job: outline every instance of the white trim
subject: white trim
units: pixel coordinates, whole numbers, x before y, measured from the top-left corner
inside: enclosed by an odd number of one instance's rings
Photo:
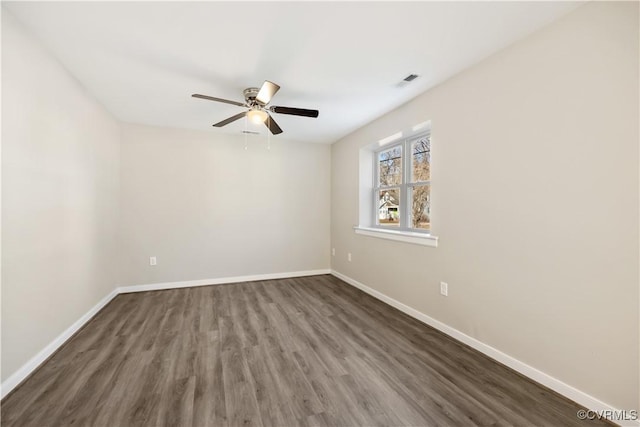
[[[23,381],[55,352],[70,338],[79,330],[94,316],[114,298],[118,295],[119,291],[115,289],[105,297],[80,318],[64,331],[44,348],[16,371],[0,385],[0,398],[3,398],[11,391]]]
[[[473,348],[533,380],[553,390],[588,409],[596,411],[620,411],[612,406],[553,377],[505,353],[431,317],[345,275],[332,269],[331,274],[349,284],[363,291],[381,301],[430,326]],[[640,426],[640,420],[625,421],[623,426]]]
[[[318,270],[312,270],[292,272],[276,273],[229,277],[186,281],[143,284],[128,286],[122,286],[118,288],[118,293],[144,292],[145,291],[160,290],[191,287],[214,285],[275,279],[280,279],[318,275],[331,274],[331,269],[320,269]]]
[[[86,313],[15,372],[0,385],[0,400],[21,383],[56,351],[114,298],[119,294],[126,293],[168,289],[233,283],[263,280],[279,279],[317,275],[332,274],[330,269],[313,270],[243,276],[175,282],[159,283],[117,287]]]
[[[354,226],[354,230],[356,234],[385,239],[420,245],[432,247],[438,247],[438,237],[422,233],[393,230],[389,230],[369,227],[358,226]]]

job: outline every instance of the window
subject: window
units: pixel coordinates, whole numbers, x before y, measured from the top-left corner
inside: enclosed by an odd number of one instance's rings
[[[431,139],[430,133],[425,133],[411,138],[376,152],[374,158],[375,185],[373,190],[375,224],[378,227],[398,230],[430,232],[430,189]]]
[[[431,219],[431,121],[428,120],[400,130],[388,136],[364,146],[359,150],[358,197],[358,224],[353,227],[355,233],[363,236],[390,240],[435,248],[438,244],[438,237],[433,235]]]

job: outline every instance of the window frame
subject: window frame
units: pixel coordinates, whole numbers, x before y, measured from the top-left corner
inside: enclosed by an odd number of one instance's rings
[[[381,146],[376,150],[374,150],[373,163],[373,207],[372,211],[373,219],[371,223],[374,228],[382,230],[416,233],[427,235],[431,235],[431,220],[429,230],[411,227],[411,194],[414,187],[429,185],[429,211],[431,211],[431,149],[429,156],[429,163],[430,169],[429,180],[425,181],[412,181],[413,165],[413,158],[414,156],[412,147],[413,143],[425,137],[429,137],[429,142],[431,146],[431,131],[428,130],[411,136],[399,141]],[[382,153],[393,149],[400,146],[401,158],[401,183],[396,185],[390,185],[384,186],[380,185],[380,163],[379,156]],[[386,189],[394,189],[399,187],[399,223],[396,225],[387,225],[379,223],[380,196],[380,192]]]

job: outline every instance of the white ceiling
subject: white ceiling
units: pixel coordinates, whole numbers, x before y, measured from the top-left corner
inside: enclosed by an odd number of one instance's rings
[[[283,86],[271,104],[321,110],[318,119],[273,114],[284,132],[279,138],[310,142],[331,143],[482,59],[563,15],[581,4],[568,2],[158,2],[1,2],[44,42],[54,54],[114,116],[125,122],[236,133],[246,128],[243,120],[223,128],[211,128],[212,124],[241,111],[240,107],[191,98],[192,92],[243,101],[242,90],[249,86],[260,86],[266,78]],[[398,85],[411,72],[421,76],[410,84]],[[265,132],[266,128],[249,124],[250,129]]]

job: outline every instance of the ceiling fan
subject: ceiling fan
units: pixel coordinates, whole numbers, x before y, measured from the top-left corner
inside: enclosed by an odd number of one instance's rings
[[[280,86],[270,81],[265,81],[261,88],[250,87],[243,91],[245,103],[198,94],[193,94],[192,97],[235,105],[248,108],[248,110],[237,114],[219,122],[213,125],[215,127],[222,127],[246,116],[255,123],[264,123],[273,135],[282,133],[283,131],[273,119],[269,112],[307,117],[317,118],[319,114],[318,110],[303,109],[290,107],[276,106],[267,106],[275,94],[280,88]]]

